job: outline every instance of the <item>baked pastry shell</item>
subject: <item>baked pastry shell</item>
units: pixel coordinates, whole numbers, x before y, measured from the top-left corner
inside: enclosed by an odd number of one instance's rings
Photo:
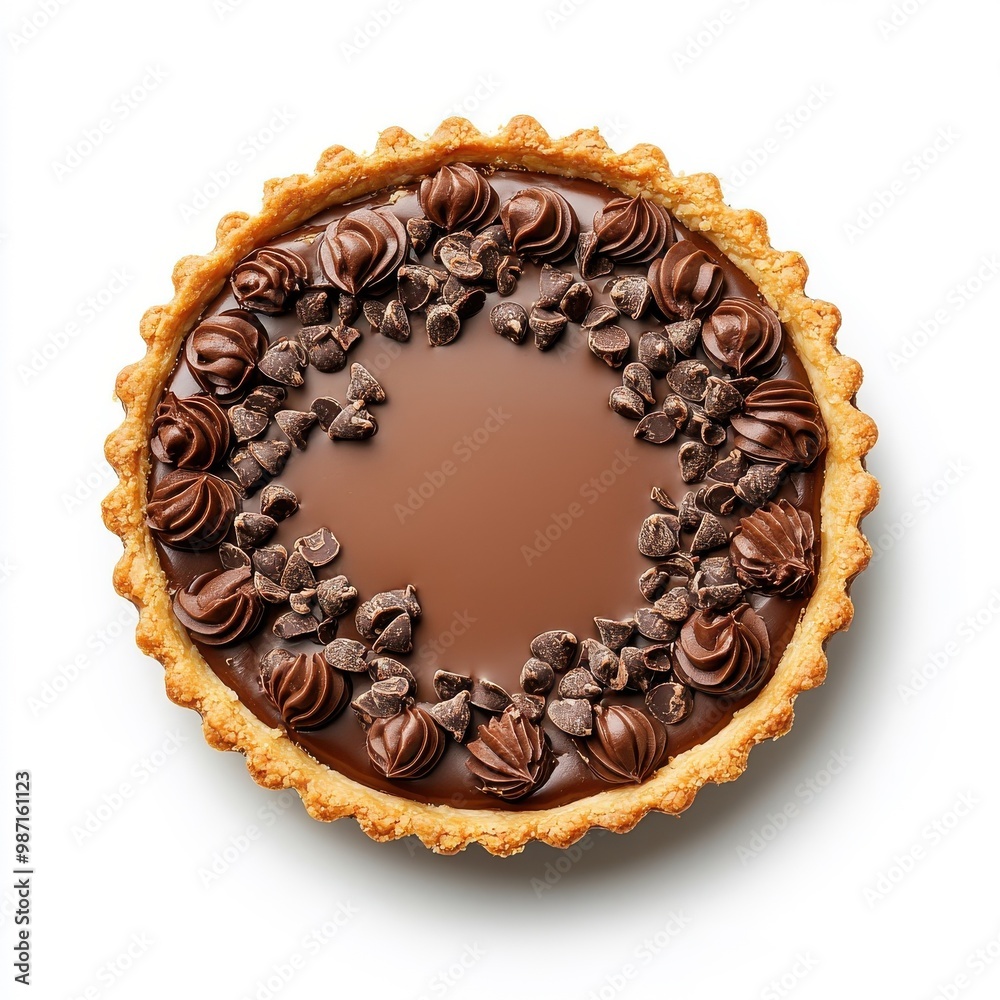
[[[127,413],[121,426],[107,438],[106,454],[120,481],[103,503],[104,522],[125,544],[114,572],[115,588],[138,607],[137,645],[164,665],[166,692],[175,703],[201,713],[206,741],[215,748],[243,752],[252,778],[265,788],[295,788],[311,816],[327,822],[351,815],[370,838],[382,841],[413,835],[434,852],[452,854],[476,842],[495,855],[508,856],[535,839],[564,849],[596,825],[623,834],[651,810],[677,815],[689,807],[701,786],[733,780],[745,770],[752,746],[788,732],[797,695],[822,683],[827,672],[826,641],[853,619],[849,585],[872,556],[859,522],[878,502],[878,483],[864,468],[864,457],[876,441],[876,425],[852,403],[863,378],[860,365],[835,349],[841,316],[835,305],[805,296],[807,267],[800,254],[771,248],[765,221],[759,213],[727,207],[717,178],[711,174],[673,175],[661,149],[644,144],[616,154],[595,129],[583,129],[561,138],[550,137],[535,119],[519,115],[494,135],[483,134],[464,118],[448,118],[424,141],[395,126],[382,132],[372,153],[364,157],[338,145],[324,151],[314,173],[267,181],[259,214],[229,213],[218,224],[215,248],[207,255],[183,257],[173,269],[173,300],[147,310],[139,326],[147,353],[119,374],[115,390]],[[262,723],[212,671],[172,611],[167,581],[145,521],[151,420],[184,338],[225,283],[234,265],[251,251],[333,206],[384,188],[408,183],[456,160],[599,181],[630,196],[640,194],[667,207],[683,225],[704,235],[750,277],[781,319],[809,375],[829,433],[821,507],[821,561],[813,594],[770,682],[717,735],[679,755],[641,785],[613,788],[561,806],[535,810],[471,809],[421,803],[367,787],[316,761],[283,733]]]

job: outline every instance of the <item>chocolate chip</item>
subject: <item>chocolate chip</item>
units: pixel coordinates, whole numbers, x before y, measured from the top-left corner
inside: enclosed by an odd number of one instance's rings
[[[632,690],[643,692],[647,690],[651,682],[652,675],[646,666],[643,651],[636,647],[624,647],[619,655],[626,672],[626,688]]]
[[[668,617],[666,613],[655,606],[651,608],[640,608],[636,610],[635,615],[636,624],[640,634],[649,639],[659,642],[669,642],[674,640],[680,631],[678,625]]]
[[[563,331],[567,323],[566,317],[559,312],[543,308],[536,302],[531,309],[527,323],[534,334],[534,345],[540,350],[546,350],[552,346]]]
[[[696,319],[689,319],[666,325],[665,332],[673,345],[677,353],[688,356],[693,355],[696,350],[701,331],[701,322]]]
[[[699,442],[687,441],[681,445],[678,451],[678,461],[683,482],[690,483],[700,481],[705,477],[709,468],[714,463],[714,450]]]
[[[776,491],[780,486],[782,474],[777,468],[759,464],[751,466],[741,478],[735,483],[734,490],[737,496],[749,506],[758,507],[764,504]]]
[[[495,284],[498,266],[502,256],[500,247],[493,239],[479,236],[472,241],[469,252],[471,259],[481,265],[481,276],[479,280],[488,284]]]
[[[654,486],[651,490],[650,499],[658,504],[665,509],[674,514],[678,512],[677,504],[673,500],[664,490],[659,487]]]
[[[510,296],[516,289],[518,280],[521,274],[521,263],[516,256],[510,255],[502,258],[497,266],[496,278],[497,290],[501,296]]]
[[[469,691],[461,691],[451,698],[425,707],[433,719],[437,723],[457,741],[461,742],[464,738],[471,719],[471,711],[469,707]]]
[[[651,290],[646,278],[640,275],[631,275],[617,279],[612,284],[610,290],[610,298],[621,312],[634,320],[638,320],[646,311],[651,301]]]
[[[640,362],[646,366],[650,371],[661,374],[666,372],[672,368],[676,361],[675,349],[671,341],[665,333],[654,331],[646,331],[640,337],[638,347],[638,355]]]
[[[402,689],[402,697],[415,693],[417,688],[417,682],[411,670],[402,663],[393,658],[385,656],[377,656],[368,663],[368,674],[376,682],[398,677],[406,682],[406,687]]]
[[[273,624],[272,631],[279,639],[294,639],[313,634],[317,631],[319,622],[311,615],[305,615],[290,611],[279,616]]]
[[[641,651],[645,667],[650,672],[651,676],[664,673],[669,673],[673,667],[671,655],[672,647],[671,643],[660,643],[644,647]]]
[[[294,592],[309,588],[314,588],[316,584],[315,576],[310,565],[305,559],[301,552],[296,552],[290,554],[284,566],[280,580],[281,585],[290,592]]]
[[[667,725],[674,724],[682,721],[690,714],[694,703],[691,691],[684,685],[674,682],[665,682],[649,689],[646,694],[645,703],[651,714],[661,722]]]
[[[473,685],[473,679],[468,676],[443,670],[437,670],[434,675],[433,680],[434,689],[439,699],[448,700],[463,692],[471,692]]]
[[[610,258],[596,253],[597,246],[599,241],[597,234],[591,229],[580,234],[577,245],[575,256],[580,274],[585,279],[590,279],[610,273],[613,269],[614,265]]]
[[[741,451],[737,448],[733,448],[727,456],[718,462],[709,469],[707,475],[711,478],[726,484],[735,484],[743,475],[748,467]]]
[[[409,653],[413,650],[412,637],[412,622],[408,614],[402,613],[390,622],[374,642],[374,652],[381,652],[385,651],[399,653]]]
[[[609,398],[609,406],[616,413],[629,419],[639,420],[644,416],[645,405],[641,396],[631,388],[624,386],[618,386],[612,389]]]
[[[236,515],[234,522],[234,527],[237,544],[244,549],[254,548],[264,543],[273,535],[277,528],[277,523],[271,516],[250,512],[243,512]]]
[[[686,587],[678,586],[672,588],[655,601],[655,607],[670,621],[680,623],[687,619],[692,609],[692,597]]]
[[[580,323],[589,309],[592,299],[592,290],[588,284],[580,280],[571,284],[559,303],[559,310],[572,322]]]
[[[367,638],[373,638],[399,614],[404,612],[414,619],[420,618],[421,610],[416,597],[416,590],[409,584],[405,589],[398,589],[378,593],[360,605],[355,617],[356,626],[360,634]]]
[[[254,574],[253,581],[255,589],[259,595],[265,602],[278,604],[287,601],[290,595],[288,590],[282,587],[271,579],[260,572]]]
[[[708,377],[704,403],[706,413],[714,419],[721,420],[725,418],[742,407],[743,398],[737,390],[733,388],[729,382],[714,376]]]
[[[406,221],[405,227],[414,250],[418,255],[422,255],[435,235],[435,226],[425,218],[411,218]]]
[[[385,314],[386,308],[385,304],[377,300],[372,299],[364,301],[363,308],[363,314],[370,325],[373,332],[378,332]]]
[[[696,492],[689,490],[682,498],[678,512],[681,528],[686,531],[696,531],[701,522],[704,512],[698,505]]]
[[[369,690],[364,692],[351,702],[351,707],[362,727],[366,729],[378,718],[388,718],[399,713],[403,707],[402,699],[388,700],[383,696],[377,704],[374,696]]]
[[[724,443],[727,438],[727,431],[722,425],[714,422],[699,414],[699,418],[697,422],[699,435],[701,439],[702,443],[710,447],[716,447]]]
[[[665,398],[661,406],[662,410],[674,424],[679,431],[685,426],[688,420],[690,412],[689,406],[680,396],[673,394],[669,394]]]
[[[556,672],[561,672],[568,667],[577,649],[578,641],[573,633],[561,630],[553,630],[539,634],[531,640],[530,649],[532,655],[550,664]]]
[[[346,352],[334,337],[334,329],[328,325],[318,325],[303,328],[298,335],[305,351],[307,362],[319,371],[326,373],[337,371],[343,368],[346,361]]]
[[[573,699],[580,698],[592,699],[601,696],[602,689],[590,671],[582,667],[577,667],[567,672],[560,680],[557,691],[560,697]]]
[[[282,573],[287,562],[288,556],[286,549],[280,544],[261,547],[255,550],[252,556],[252,562],[255,569],[275,582],[280,581]]]
[[[274,647],[266,653],[260,658],[260,670],[261,678],[265,680],[269,678],[275,668],[283,664],[295,660],[295,654],[288,650],[278,647]]]
[[[411,330],[408,315],[405,308],[399,300],[391,300],[385,308],[378,325],[378,331],[381,335],[398,342],[404,342],[409,340]]]
[[[693,585],[693,600],[696,607],[700,610],[704,610],[728,607],[742,598],[743,594],[742,587],[736,583],[713,585],[699,586],[697,577]]]
[[[295,387],[301,386],[304,382],[302,371],[307,361],[304,349],[299,342],[281,338],[270,347],[258,363],[259,371],[269,378],[284,385]]]
[[[320,644],[328,644],[335,640],[339,625],[339,618],[328,617],[321,620],[317,626],[316,639]]]
[[[460,320],[456,311],[452,306],[445,304],[438,304],[429,309],[426,318],[426,330],[429,343],[433,346],[444,346],[455,340],[460,330]]]
[[[695,360],[686,360],[678,363],[665,375],[668,383],[679,395],[688,400],[698,401],[704,398],[706,391],[709,369],[702,362]]]
[[[269,417],[274,415],[282,406],[287,394],[284,388],[277,386],[262,385],[252,390],[244,402],[244,406],[249,410],[263,413]]]
[[[351,367],[351,376],[349,386],[346,394],[349,401],[361,401],[370,405],[383,403],[386,399],[386,394],[383,388],[371,373],[360,364],[354,363]]]
[[[397,271],[397,280],[398,296],[404,307],[411,311],[415,311],[424,307],[430,299],[440,288],[442,279],[435,270],[419,265],[404,265]]]
[[[228,570],[242,568],[248,568],[251,564],[251,558],[248,553],[241,548],[228,542],[224,542],[219,545],[218,552],[221,564],[223,568]]]
[[[545,698],[540,695],[533,695],[520,692],[516,692],[511,696],[514,707],[529,721],[537,723],[541,721],[544,715],[545,707]]]
[[[267,481],[267,474],[246,448],[241,448],[231,452],[227,459],[227,465],[236,475],[243,494],[248,496]]]
[[[548,264],[543,264],[539,276],[539,297],[536,304],[545,310],[558,305],[565,294],[573,283],[573,277],[571,273],[559,270]]]
[[[332,304],[329,292],[324,289],[306,289],[298,299],[295,306],[296,317],[303,326],[309,326],[326,323],[332,318]]]
[[[698,575],[706,585],[727,585],[737,581],[734,567],[728,555],[703,558],[700,562]]]
[[[299,449],[305,449],[308,442],[308,433],[317,422],[317,416],[311,412],[287,409],[278,411],[275,416],[275,420],[281,430],[293,445]]]
[[[289,594],[289,603],[293,611],[300,614],[309,614],[311,611],[312,603],[316,593],[315,589],[310,588],[305,590]]]
[[[657,514],[651,515],[645,519],[641,527],[638,538],[638,547],[641,554],[650,558],[660,559],[668,555],[677,548],[680,525],[677,517],[669,514]]]
[[[596,329],[611,324],[619,317],[620,313],[616,307],[608,304],[598,304],[589,310],[586,315],[581,324],[583,328],[589,330]]]
[[[611,650],[618,651],[624,646],[635,631],[635,622],[631,620],[617,620],[595,617],[594,621],[597,627],[603,644]]]
[[[323,431],[328,433],[330,427],[343,408],[339,402],[331,397],[319,397],[310,403],[310,409],[317,417],[318,422]]]
[[[581,644],[581,669],[586,668],[598,683],[612,690],[620,690],[624,687],[627,677],[625,670],[615,652],[604,644],[592,639],[585,639]]]
[[[278,521],[285,519],[297,511],[299,504],[295,493],[286,487],[278,484],[270,484],[261,491],[260,502],[260,514],[266,514]]]
[[[377,423],[365,408],[361,401],[354,401],[342,410],[331,423],[328,432],[329,437],[334,440],[363,440],[371,437],[376,433],[378,428]]]
[[[360,339],[362,335],[358,329],[343,323],[334,329],[332,334],[332,338],[342,349],[346,353],[352,345]]]
[[[634,432],[634,437],[655,445],[662,445],[673,439],[677,432],[676,424],[662,411],[653,411],[642,418],[638,423]]]
[[[324,614],[329,617],[337,617],[345,613],[356,600],[358,595],[356,588],[351,585],[347,577],[343,575],[338,575],[331,578],[320,580],[317,585],[317,601]]]
[[[730,386],[738,391],[744,398],[758,385],[760,380],[752,376],[745,376],[747,377],[736,378],[729,380]]]
[[[661,596],[670,583],[672,575],[667,567],[660,565],[644,571],[639,580],[639,590],[643,597],[648,601],[652,602]]]
[[[551,665],[536,657],[532,657],[525,662],[520,675],[520,684],[524,691],[529,694],[542,695],[547,694],[552,688],[555,682],[555,673]]]
[[[498,334],[517,344],[522,343],[528,329],[528,315],[523,306],[515,302],[502,302],[493,307],[490,313],[490,318],[494,331]]]
[[[551,702],[548,706],[547,713],[550,720],[561,730],[571,736],[582,737],[591,735],[593,723],[593,707],[590,702],[585,699],[565,699]]]
[[[502,713],[511,703],[510,695],[500,686],[489,680],[475,680],[470,695],[470,701],[472,705],[491,713]]]
[[[272,475],[277,475],[282,471],[291,451],[290,446],[283,441],[275,440],[250,441],[247,447],[250,454],[266,472]]]
[[[339,671],[351,673],[359,673],[364,672],[369,668],[366,660],[367,648],[359,641],[343,638],[339,638],[330,642],[324,650],[324,656],[328,664]]]
[[[655,395],[653,391],[652,376],[650,369],[642,363],[633,362],[625,366],[623,373],[623,384],[630,388],[641,396],[645,402],[651,405],[655,404]]]
[[[487,227],[474,237],[470,246],[471,252],[476,252],[476,245],[481,241],[488,241],[495,244],[503,255],[511,254],[511,245],[502,224],[498,223]]]
[[[295,551],[300,554],[304,560],[312,566],[319,567],[328,564],[340,553],[340,543],[328,528],[321,527],[312,533],[297,539],[294,544]]]
[[[354,322],[361,312],[361,306],[359,300],[354,296],[342,291],[339,296],[337,307],[337,313],[342,325],[350,324]]]
[[[444,235],[438,239],[434,245],[432,251],[433,257],[441,263],[443,267],[448,268],[449,264],[455,257],[469,254],[473,237],[469,231],[462,231]]]
[[[457,253],[442,262],[451,275],[464,282],[473,283],[482,278],[484,269],[483,264],[467,253]]]
[[[733,487],[725,483],[716,483],[710,486],[702,487],[698,492],[698,502],[713,513],[725,516],[731,514],[736,504],[736,495]]]
[[[266,414],[248,409],[243,406],[234,406],[227,413],[237,442],[246,442],[258,436],[266,430],[269,422]]]
[[[384,713],[382,717],[390,716],[398,713],[403,708],[403,700],[408,696],[409,684],[405,677],[388,677],[383,680],[373,682],[370,689],[371,699],[377,711]]]
[[[624,362],[630,347],[629,337],[625,330],[614,325],[591,330],[588,336],[588,345],[593,353],[612,368],[620,367]]]
[[[469,318],[479,312],[485,304],[486,298],[486,292],[481,287],[470,287],[462,284],[453,278],[449,278],[444,287],[442,297],[444,303],[453,307],[460,320]]]

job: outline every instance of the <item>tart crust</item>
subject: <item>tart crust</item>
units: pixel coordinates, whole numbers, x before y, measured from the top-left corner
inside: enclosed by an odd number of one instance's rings
[[[796,695],[823,682],[827,668],[825,645],[831,634],[848,627],[854,611],[847,590],[872,553],[858,525],[878,501],[878,483],[864,469],[864,457],[876,441],[875,423],[852,404],[863,377],[859,364],[835,349],[840,313],[834,305],[805,296],[806,264],[798,253],[773,250],[762,215],[726,206],[717,177],[709,174],[673,175],[662,150],[647,144],[616,154],[594,128],[553,139],[532,117],[517,116],[495,135],[482,134],[463,118],[448,118],[424,141],[395,126],[382,132],[372,154],[363,157],[338,145],[324,151],[314,173],[267,181],[259,214],[230,213],[218,223],[216,247],[207,255],[183,257],[173,269],[174,298],[145,312],[139,329],[147,345],[145,357],[120,372],[115,389],[127,412],[123,423],[106,441],[106,456],[121,480],[103,503],[104,522],[125,544],[114,574],[115,589],[138,607],[137,646],[164,664],[167,695],[176,703],[200,712],[206,741],[217,749],[243,752],[253,779],[266,788],[295,788],[313,818],[328,821],[352,815],[370,838],[382,841],[413,835],[436,853],[453,854],[476,842],[500,857],[518,852],[532,839],[565,849],[595,825],[623,834],[651,810],[677,815],[689,806],[702,785],[733,780],[744,771],[751,747],[789,731]],[[375,191],[411,181],[457,160],[597,180],[630,196],[640,194],[667,207],[683,225],[709,238],[752,280],[781,319],[807,371],[829,433],[821,507],[821,562],[813,595],[771,680],[717,735],[678,756],[641,785],[608,790],[562,806],[529,811],[466,809],[420,803],[361,785],[317,761],[283,734],[258,720],[211,670],[172,611],[167,582],[145,521],[151,420],[184,338],[240,259],[256,248],[332,206]]]

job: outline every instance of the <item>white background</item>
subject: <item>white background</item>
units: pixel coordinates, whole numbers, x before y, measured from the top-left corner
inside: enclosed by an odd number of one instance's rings
[[[591,997],[996,997],[1000,989],[995,718],[997,714],[996,434],[998,9],[986,0],[808,3],[797,0],[501,4],[389,0],[351,4],[193,0],[158,5],[112,0],[14,0],[3,13],[2,389],[3,476],[0,563],[5,671],[0,872],[13,868],[13,771],[32,770],[32,986],[37,997],[309,998],[318,996]],[[840,347],[863,362],[867,377],[859,400],[882,430],[869,465],[885,485],[881,507],[866,521],[878,559],[856,585],[857,624],[832,642],[829,682],[801,699],[792,734],[753,753],[748,773],[733,786],[706,789],[681,820],[652,815],[627,837],[593,835],[567,854],[533,844],[518,858],[436,857],[411,843],[372,844],[351,820],[325,826],[308,819],[296,800],[257,788],[238,757],[205,746],[197,717],[164,698],[160,667],[133,647],[134,611],[111,591],[110,572],[121,546],[99,523],[99,501],[114,483],[101,446],[121,415],[111,392],[116,371],[142,353],[136,325],[145,307],[168,299],[173,261],[211,247],[216,219],[230,209],[256,210],[265,178],[310,170],[325,145],[370,149],[380,128],[399,123],[420,136],[456,110],[491,130],[516,113],[534,113],[554,135],[597,123],[618,150],[640,141],[661,145],[676,171],[719,173],[730,202],[763,212],[775,246],[802,250],[812,269],[811,294],[837,302],[845,317]],[[12,978],[12,876],[2,877],[2,980]]]

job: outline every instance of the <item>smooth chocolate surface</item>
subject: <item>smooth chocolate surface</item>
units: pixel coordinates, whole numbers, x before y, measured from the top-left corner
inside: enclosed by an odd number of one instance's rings
[[[599,637],[593,618],[629,619],[645,602],[637,587],[640,575],[656,563],[638,552],[636,540],[643,519],[663,509],[650,500],[651,487],[660,487],[677,502],[691,488],[680,477],[676,453],[682,437],[660,447],[633,438],[634,422],[612,411],[607,398],[622,376],[588,350],[586,330],[571,322],[552,349],[539,352],[529,336],[519,345],[495,334],[489,312],[500,301],[520,302],[528,310],[538,294],[540,266],[526,260],[517,290],[507,299],[488,291],[484,309],[462,321],[459,337],[442,348],[429,346],[421,320],[414,320],[411,339],[402,344],[372,332],[362,316],[354,324],[364,337],[349,349],[346,369],[326,374],[307,368],[305,386],[289,390],[286,407],[305,410],[318,395],[345,400],[351,362],[361,363],[384,386],[388,401],[373,408],[379,432],[367,441],[333,441],[313,427],[305,450],[293,450],[282,472],[272,479],[295,492],[301,507],[279,525],[273,540],[292,550],[295,539],[325,525],[343,545],[330,571],[346,575],[364,598],[413,583],[422,607],[411,654],[395,655],[417,676],[417,704],[435,702],[432,675],[440,668],[493,681],[514,694],[534,635],[552,629],[567,629],[582,639]],[[369,759],[364,731],[350,708],[325,727],[288,735],[314,757],[360,783],[412,799],[475,808],[533,809],[562,804],[610,787],[580,760],[577,741],[545,722],[557,762],[549,779],[523,800],[508,803],[479,790],[466,765],[468,750],[448,735],[442,759],[425,777],[394,782],[377,773]],[[280,641],[270,627],[286,606],[265,605],[264,624],[250,639],[228,647],[198,646],[211,667],[268,726],[281,726],[281,717],[259,681],[259,659],[276,645],[307,655],[323,649],[314,643]],[[401,222],[421,215],[414,186],[336,208],[272,244],[298,253],[321,284],[317,250],[325,225],[356,207],[389,204]],[[596,183],[498,170],[487,176],[503,202],[529,184],[554,188],[570,202],[585,231],[599,208],[618,193]],[[731,699],[695,691],[693,712],[668,728],[668,754],[674,757],[717,732],[754,693]],[[749,602],[766,623],[771,645],[770,670],[778,663],[808,598],[748,595]],[[172,590],[219,566],[217,551],[189,552],[157,545]],[[819,522],[821,463],[787,477],[778,494]],[[756,297],[752,282],[707,241],[675,224],[678,239],[689,239],[720,264],[724,277],[722,296]],[[255,314],[272,342],[302,328],[293,312],[278,316]],[[771,377],[809,382],[785,335],[780,364]],[[618,319],[630,336],[632,361],[640,332],[663,328],[651,309],[641,320]],[[166,387],[180,398],[201,390],[182,361]],[[209,316],[239,307],[229,288],[205,310]],[[609,301],[606,276],[590,280],[595,304]],[[351,612],[341,619],[338,637],[358,639]],[[154,458],[150,490],[173,468]],[[613,703],[643,707],[641,694],[614,694]],[[647,264],[617,265],[614,276],[646,273]],[[475,708],[467,740],[491,717]],[[750,507],[719,519],[731,531]],[[370,682],[366,673],[352,676],[355,698]],[[243,511],[259,511],[260,493],[243,500]],[[735,436],[731,428],[717,455],[724,457]],[[572,257],[555,264],[579,276]],[[273,422],[266,437],[285,440]],[[653,389],[662,399],[665,384],[658,376]],[[395,286],[379,300],[395,298]]]

